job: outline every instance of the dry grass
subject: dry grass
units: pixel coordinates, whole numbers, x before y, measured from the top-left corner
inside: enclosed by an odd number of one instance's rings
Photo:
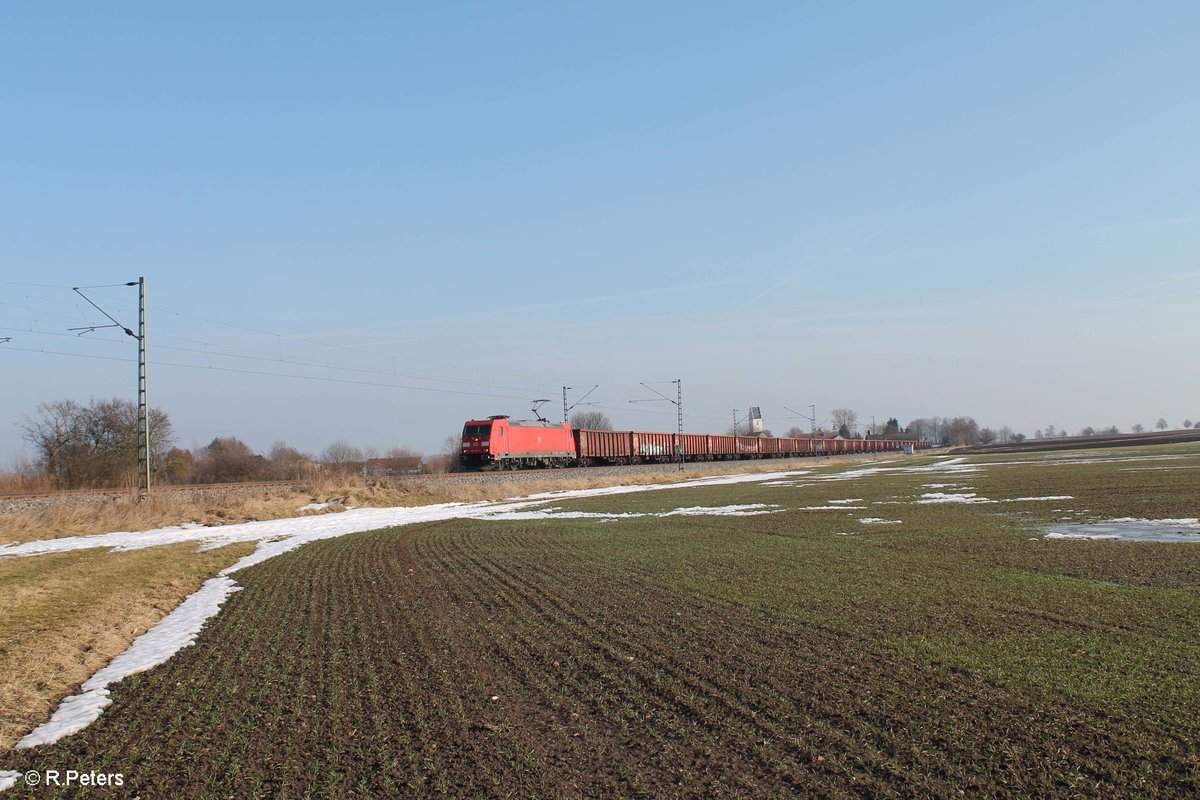
[[[77,495],[53,498],[33,510],[0,514],[0,544],[114,531],[139,531],[191,522],[208,525],[296,516],[298,508],[309,502],[306,495],[288,489],[254,490],[221,490],[175,491],[160,492],[140,501],[133,495]]]
[[[199,553],[194,542],[120,553],[96,549],[0,561],[0,749],[7,748],[32,727],[47,718],[54,706],[78,685],[119,653],[219,570],[253,550],[254,544],[237,544]]]
[[[13,494],[47,492],[53,491],[55,487],[53,482],[47,475],[4,472],[0,472],[0,494]]]
[[[293,489],[284,487],[160,491],[140,501],[133,495],[78,495],[53,498],[34,509],[0,514],[0,544],[115,531],[138,531],[191,522],[206,525],[215,525],[301,516],[300,508],[312,502],[332,504],[325,510],[310,513],[333,513],[350,506],[363,507],[413,506],[432,503],[500,500],[540,492],[655,483],[669,483],[715,474],[764,472],[864,460],[865,456],[837,456],[822,459],[776,460],[690,464],[683,472],[671,466],[630,474],[533,472],[491,480],[472,478],[416,477],[369,483],[357,476],[317,478]]]

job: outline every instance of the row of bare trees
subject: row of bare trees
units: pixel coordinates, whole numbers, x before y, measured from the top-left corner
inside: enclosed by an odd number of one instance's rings
[[[137,406],[129,400],[90,400],[86,405],[72,400],[43,403],[21,423],[22,436],[32,448],[33,460],[17,465],[23,479],[45,482],[56,488],[122,488],[136,485],[138,465]],[[276,442],[266,454],[258,453],[236,436],[217,437],[207,444],[190,450],[174,446],[175,434],[168,415],[159,408],[150,409],[152,476],[155,482],[178,484],[300,479],[321,474],[357,474],[376,467],[384,471],[392,465],[404,471],[439,469],[444,463],[442,458],[424,459],[410,448],[396,447],[383,451],[373,447],[359,448],[342,439],[332,443],[319,454],[306,453],[283,442]],[[383,458],[384,464],[371,462]]]

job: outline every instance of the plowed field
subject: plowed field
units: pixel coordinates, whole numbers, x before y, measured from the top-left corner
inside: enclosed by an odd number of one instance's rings
[[[196,642],[162,666],[114,686],[114,703],[92,727],[55,745],[7,754],[1,766],[21,770],[53,767],[124,773],[124,794],[148,797],[671,797],[675,796],[1194,797],[1197,791],[1200,546],[1031,540],[1029,513],[1003,517],[996,506],[880,506],[904,524],[858,527],[846,537],[847,515],[795,510],[748,517],[698,516],[440,522],[313,543],[237,574],[242,586]],[[703,498],[725,502],[836,502],[850,493],[870,504],[930,479],[902,477],[865,485],[720,487]],[[1052,491],[1103,491],[1105,479],[1133,494],[1144,478],[1112,466],[1060,471]],[[647,509],[698,502],[704,489],[635,494],[625,506]],[[979,490],[1003,491],[1012,475],[971,476]],[[592,499],[577,506],[618,505],[623,499]],[[1172,471],[1171,499],[1188,477]],[[46,796],[19,784],[9,795]],[[81,789],[90,798],[111,790]]]

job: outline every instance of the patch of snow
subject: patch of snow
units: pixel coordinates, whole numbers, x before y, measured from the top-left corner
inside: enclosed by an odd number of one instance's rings
[[[865,518],[860,518],[859,522],[863,524],[902,524],[902,520],[889,520],[881,518],[869,517]]]
[[[1187,465],[1185,466],[1163,466],[1149,467],[1127,468],[1120,468],[1119,471],[1151,471],[1174,470],[1183,470],[1200,469],[1200,465]]]
[[[10,770],[0,770],[0,791],[4,791],[14,786],[17,780],[23,776],[21,772]]]
[[[827,501],[830,505],[837,504],[842,504],[855,503],[862,502],[863,498],[848,498],[850,499],[832,500]]]
[[[838,505],[834,506],[816,506],[800,507],[792,510],[803,511],[835,511],[858,510],[864,510],[867,506],[853,506]]]
[[[760,504],[747,504],[745,505],[733,505],[714,507],[698,506],[694,507],[678,508],[668,512],[655,514],[655,516],[665,517],[674,516],[705,516],[709,515],[726,516],[746,516],[773,513],[784,510],[777,506]]]
[[[215,614],[228,595],[239,588],[227,573],[244,565],[239,562],[206,582],[180,605],[146,633],[136,639],[129,648],[82,684],[82,692],[64,699],[50,719],[19,740],[15,746],[20,749],[56,742],[59,738],[80,731],[99,716],[103,708],[111,703],[108,686],[129,675],[146,670],[164,662],[183,647],[194,644],[195,637],[206,620]],[[252,554],[241,561],[254,558]]]
[[[328,502],[313,502],[296,509],[300,512],[322,510],[330,507],[335,504]]]
[[[1190,518],[1151,520],[1142,518],[1117,518],[1098,523],[1064,525],[1052,528],[1043,536],[1048,539],[1078,539],[1200,543],[1200,519]]]
[[[968,504],[987,503],[993,503],[998,502],[987,498],[979,497],[975,492],[963,493],[950,493],[935,492],[922,494],[922,499],[914,501],[917,504],[958,503]]]
[[[1042,496],[1040,497],[1023,497],[1002,499],[1000,502],[1016,502],[1039,501],[1048,501],[1074,499],[1074,496]]]

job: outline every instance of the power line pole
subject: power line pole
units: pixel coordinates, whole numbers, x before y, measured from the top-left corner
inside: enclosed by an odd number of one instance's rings
[[[567,392],[575,387],[563,386],[563,419],[564,423],[568,422],[568,415],[570,410],[580,405],[595,405],[595,403],[583,403],[583,400],[593,392],[599,385],[591,385],[589,389],[575,403],[568,406],[567,401]]]
[[[673,400],[644,382],[639,383],[660,397],[646,400],[630,400],[629,403],[650,402],[655,402],[659,399],[675,404],[677,408],[677,453],[679,457],[679,469],[683,471],[685,462],[685,450],[683,437],[682,382],[680,378],[669,382],[677,385],[677,398]]]
[[[681,379],[676,379],[675,382],[677,386],[677,411],[678,443],[678,447],[680,462],[680,470],[684,470],[685,454],[683,426],[682,387]]]
[[[139,301],[139,323],[137,340],[139,345],[138,382],[138,414],[137,427],[139,443],[139,492],[149,493],[151,485],[151,457],[150,442],[151,430],[148,401],[147,384],[146,322],[145,307],[145,277],[138,278]]]
[[[112,325],[95,325],[67,329],[73,331],[79,331],[79,336],[99,329],[117,327],[138,342],[138,380],[136,429],[138,441],[138,465],[137,476],[139,497],[149,494],[151,486],[151,430],[147,386],[145,277],[114,286],[138,287],[138,334],[120,323],[85,294],[82,289],[110,288],[111,285],[82,287],[72,287],[74,291],[94,308],[111,321]]]

